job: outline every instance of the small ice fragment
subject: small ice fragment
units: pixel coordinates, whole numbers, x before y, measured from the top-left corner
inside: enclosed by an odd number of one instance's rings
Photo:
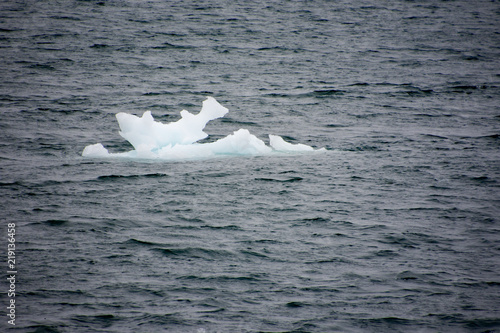
[[[89,145],[85,147],[82,153],[82,156],[87,157],[105,157],[109,156],[109,152],[108,151],[101,143],[96,143],[98,144]]]
[[[278,151],[290,152],[309,151],[313,151],[314,149],[310,146],[303,144],[292,144],[285,141],[282,137],[275,135],[269,135],[270,142],[270,146],[274,149]]]

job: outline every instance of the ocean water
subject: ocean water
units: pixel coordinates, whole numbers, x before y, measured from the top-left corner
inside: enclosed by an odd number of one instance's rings
[[[500,4],[496,1],[383,1],[252,1],[84,0],[34,1],[8,0],[0,3],[0,215],[2,222],[1,330],[8,332],[500,332]],[[211,121],[205,129],[210,143],[244,127],[266,143],[268,133],[282,136],[287,142],[327,148],[325,153],[270,156],[246,156],[170,161],[81,157],[85,146],[99,142],[114,152],[131,151],[131,145],[119,136],[115,113],[124,112],[139,115],[148,110],[163,123],[176,121],[182,108],[196,114],[206,96],[212,96],[230,111],[224,118]],[[8,321],[7,234],[7,224],[16,223],[15,329]]]

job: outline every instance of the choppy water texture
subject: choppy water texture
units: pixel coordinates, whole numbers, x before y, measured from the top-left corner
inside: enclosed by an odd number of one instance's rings
[[[18,267],[17,294],[17,332],[488,332],[500,330],[499,149],[500,121],[500,7],[497,1],[127,1],[7,1],[0,2],[0,167],[1,219],[17,224]],[[325,154],[223,158],[198,161],[164,162],[86,159],[80,155],[84,147],[99,141],[112,151],[129,151],[132,147],[119,136],[114,115],[120,111],[140,115],[148,109],[161,122],[175,121],[183,108],[195,113],[208,94],[232,111],[224,118],[212,121],[205,130],[212,135],[203,142],[213,142],[242,127],[265,141],[269,133],[280,135],[288,142],[328,148]],[[5,310],[7,285],[3,280],[2,303]],[[8,327],[4,314],[0,327]]]

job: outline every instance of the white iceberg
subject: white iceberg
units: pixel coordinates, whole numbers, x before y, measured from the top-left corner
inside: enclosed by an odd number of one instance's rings
[[[155,121],[150,111],[146,111],[141,117],[121,112],[116,115],[120,129],[119,134],[133,145],[134,150],[122,153],[111,153],[100,143],[86,146],[81,155],[85,157],[98,158],[116,157],[169,160],[196,159],[227,155],[265,155],[275,153],[290,153],[319,151],[303,144],[292,144],[285,141],[279,136],[269,134],[270,146],[268,146],[261,140],[245,129],[241,129],[223,138],[211,143],[196,143],[208,136],[203,130],[207,123],[211,120],[223,117],[229,110],[220,104],[212,97],[208,97],[203,103],[201,110],[196,116],[185,110],[181,111],[181,119],[167,124]]]

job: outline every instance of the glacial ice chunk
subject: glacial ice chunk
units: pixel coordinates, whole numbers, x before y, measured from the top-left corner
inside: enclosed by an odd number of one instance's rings
[[[203,103],[201,111],[196,116],[185,110],[180,112],[181,119],[176,122],[165,124],[154,121],[150,111],[146,111],[141,118],[134,115],[121,112],[116,115],[121,131],[119,132],[121,136],[132,144],[136,150],[151,150],[155,148],[178,144],[191,144],[208,136],[203,130],[207,123],[211,120],[223,117],[228,111],[228,109],[219,104],[213,97],[208,97]]]
[[[212,149],[215,154],[249,155],[257,155],[271,153],[273,149],[269,147],[262,141],[245,129],[240,129],[232,134],[213,143],[207,145]]]
[[[198,141],[208,136],[203,130],[207,123],[211,120],[223,117],[229,110],[220,104],[212,97],[208,97],[203,103],[200,113],[194,115],[185,110],[181,111],[181,117],[178,121],[165,124],[155,121],[150,111],[146,111],[141,117],[121,112],[116,115],[120,129],[119,134],[133,145],[134,150],[122,153],[110,153],[101,143],[85,146],[81,156],[98,158],[109,157],[115,157],[170,160],[197,159],[225,155],[265,155],[277,152],[309,152],[316,151],[312,147],[302,144],[292,144],[285,141],[279,136],[269,135],[270,147],[246,129],[240,129],[229,135],[214,142],[199,144]]]
[[[108,150],[100,143],[95,144],[91,145],[85,147],[82,153],[82,156],[97,157],[105,157],[109,155],[109,154]]]
[[[275,135],[269,135],[270,142],[270,146],[277,151],[289,152],[294,151],[294,152],[305,151],[314,151],[314,149],[310,146],[303,144],[292,144],[285,141],[282,137]]]

